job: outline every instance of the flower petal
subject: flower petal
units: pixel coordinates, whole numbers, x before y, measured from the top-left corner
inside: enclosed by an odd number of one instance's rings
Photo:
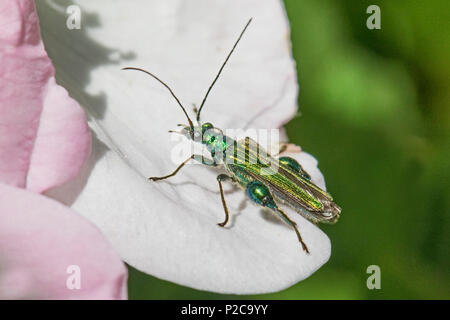
[[[225,293],[249,294],[276,291],[286,288],[309,276],[328,260],[331,248],[328,237],[317,227],[290,210],[286,209],[291,218],[298,223],[303,238],[312,254],[307,255],[302,250],[292,229],[271,215],[252,205],[242,191],[227,188],[226,198],[231,216],[229,227],[221,228],[215,225],[224,219],[216,178],[217,173],[197,165],[188,165],[180,175],[167,182],[153,183],[149,182],[112,151],[95,153],[106,148],[100,141],[94,140],[94,152],[92,161],[96,161],[88,180],[72,206],[101,228],[127,263],[141,270],[161,278],[199,289]],[[307,170],[311,170],[313,181],[320,182],[323,178],[316,167],[314,158],[304,153],[295,156]],[[76,183],[52,191],[52,196],[67,203]],[[79,181],[87,178],[79,177]]]
[[[80,33],[63,32],[51,34],[60,19],[46,13],[45,3],[41,2],[41,21],[47,46],[64,83],[77,94],[92,117],[91,126],[97,135],[88,167],[77,180],[48,194],[74,207],[101,228],[128,263],[141,270],[161,278],[199,289],[232,293],[260,293],[281,290],[309,276],[329,259],[330,241],[321,230],[292,211],[287,211],[299,225],[303,237],[311,252],[309,256],[302,251],[293,230],[249,202],[240,190],[227,191],[226,198],[232,217],[229,227],[220,228],[216,225],[224,216],[216,179],[218,172],[194,165],[187,166],[173,179],[157,183],[148,182],[147,176],[167,174],[178,164],[171,161],[177,143],[165,132],[178,122],[185,121],[184,115],[164,87],[144,74],[119,71],[104,54],[113,47],[119,52],[132,52],[134,57],[125,62],[119,53],[120,66],[133,66],[147,68],[168,82],[184,103],[199,102],[246,21],[253,15],[254,20],[209,97],[202,117],[222,128],[271,128],[280,126],[295,113],[297,89],[294,63],[291,57],[286,16],[280,1],[256,1],[134,1],[137,10],[130,10],[128,1],[117,1],[107,8],[94,1],[81,2],[83,15],[96,16],[98,28],[85,24]],[[83,54],[77,54],[71,43],[85,44]],[[314,159],[304,155],[305,167],[315,168]],[[99,109],[98,96],[107,97],[107,102]],[[313,179],[323,180],[318,169],[313,174]],[[96,57],[97,64],[84,57]],[[79,78],[92,80],[81,84]]]
[[[52,199],[21,189],[5,185],[0,183],[0,299],[123,299],[127,298],[126,285],[127,271],[120,259],[100,232],[83,218],[74,212]],[[69,289],[67,285],[75,271],[70,271],[70,266],[79,267],[80,282],[81,288]]]
[[[54,186],[60,185],[74,177],[88,158],[90,150],[90,136],[84,112],[74,100],[70,98],[65,90],[56,84],[54,76],[54,69],[45,51],[39,36],[39,25],[33,1],[24,0],[3,2],[0,8],[0,21],[8,21],[8,24],[1,24],[0,30],[5,31],[0,39],[0,114],[0,181],[19,187],[25,187],[37,192],[42,192]]]

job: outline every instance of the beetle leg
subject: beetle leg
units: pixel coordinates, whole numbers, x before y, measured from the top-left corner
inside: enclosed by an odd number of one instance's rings
[[[222,181],[228,180],[232,180],[233,178],[229,176],[224,174],[221,174],[217,176],[217,180],[219,185],[220,192],[222,203],[224,209],[225,215],[225,220],[222,222],[217,224],[221,227],[224,227],[227,223],[229,219],[229,213],[225,200],[224,193],[222,185]]]
[[[274,157],[278,156],[279,155],[287,150],[288,146],[289,143],[287,142],[280,142],[278,147],[278,151],[277,153],[272,155]]]
[[[296,223],[289,218],[282,210],[277,207],[274,210],[287,224],[293,227],[295,231],[299,241],[301,244],[304,251],[309,254],[309,251],[306,245],[303,240],[299,231]]]
[[[288,143],[286,142],[281,142],[279,146],[279,148],[278,155],[286,151],[288,147]]]
[[[187,163],[191,160],[193,159],[205,165],[212,166],[217,166],[217,163],[210,159],[206,160],[204,156],[196,154],[194,154],[184,161],[171,173],[165,176],[157,177],[149,177],[148,179],[152,180],[153,181],[163,180],[173,176],[177,174],[180,169]]]
[[[290,144],[292,143],[286,142],[280,142],[279,144],[279,148],[278,153],[277,153],[271,156],[275,157],[278,156],[283,153],[287,151],[290,153],[297,153],[301,152],[301,147]],[[290,149],[292,150],[289,150]]]
[[[273,197],[269,189],[260,181],[255,180],[248,183],[246,188],[246,192],[250,199],[257,204],[270,209],[277,214],[289,225],[294,228],[299,241],[301,244],[304,251],[309,254],[309,251],[306,245],[303,241],[299,231],[296,223],[289,218],[278,206],[275,202]]]

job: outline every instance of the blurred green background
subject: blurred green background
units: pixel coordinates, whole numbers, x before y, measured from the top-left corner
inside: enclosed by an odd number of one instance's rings
[[[285,4],[290,22],[294,56],[296,60],[300,86],[299,109],[302,113],[286,126],[291,141],[300,145],[318,159],[320,167],[326,178],[328,188],[343,209],[343,214],[337,225],[320,227],[331,237],[333,249],[329,262],[309,278],[281,292],[263,295],[244,296],[222,295],[190,289],[143,274],[130,267],[129,294],[130,299],[222,299],[226,298],[261,299],[450,299],[450,259],[449,250],[450,212],[450,98],[450,40],[450,7],[448,1],[314,1],[286,0]],[[366,26],[366,7],[376,3],[381,9],[381,30],[369,30]],[[381,290],[368,290],[366,285],[368,265],[378,265],[381,269]]]

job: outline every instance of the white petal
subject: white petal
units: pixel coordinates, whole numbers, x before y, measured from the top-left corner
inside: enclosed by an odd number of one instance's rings
[[[142,67],[156,74],[169,84],[190,111],[190,103],[200,103],[203,95],[248,18],[254,19],[208,99],[202,118],[222,128],[261,127],[269,128],[278,127],[296,112],[297,83],[294,63],[291,57],[286,16],[281,1],[148,1],[116,1],[107,7],[100,1],[80,1],[86,23],[81,30],[53,32],[61,19],[42,1],[39,10],[45,44],[55,64],[59,78],[92,116],[91,126],[99,138],[94,140],[93,152],[89,166],[77,181],[52,192],[52,196],[69,204],[100,227],[127,263],[154,276],[199,289],[231,293],[260,293],[281,290],[307,277],[328,260],[330,253],[330,240],[321,230],[291,211],[290,216],[298,223],[303,237],[312,254],[306,255],[301,249],[294,231],[247,201],[243,192],[237,189],[225,195],[232,217],[230,225],[226,228],[217,227],[224,217],[216,179],[217,171],[197,165],[188,165],[170,180],[148,183],[147,176],[168,174],[176,167],[171,154],[176,143],[166,131],[179,122],[186,122],[183,114],[164,87],[143,73],[118,70],[125,66]],[[323,179],[313,158],[301,152],[301,163],[312,172],[313,179]],[[122,53],[117,64],[106,58],[115,51]],[[94,14],[98,15],[98,27],[88,25]]]

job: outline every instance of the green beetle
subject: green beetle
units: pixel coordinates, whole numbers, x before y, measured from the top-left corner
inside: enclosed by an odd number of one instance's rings
[[[193,159],[209,166],[223,165],[228,174],[221,174],[217,176],[223,208],[225,213],[225,220],[217,225],[224,227],[229,219],[229,212],[225,200],[222,182],[227,180],[240,186],[254,203],[270,210],[279,216],[295,230],[299,241],[304,251],[309,253],[308,247],[303,241],[297,225],[278,205],[284,204],[290,207],[307,219],[313,222],[335,223],[340,216],[341,208],[335,204],[331,195],[313,183],[310,176],[295,159],[288,157],[282,157],[276,158],[270,155],[256,142],[248,137],[244,139],[237,141],[223,134],[222,130],[208,122],[200,123],[200,113],[211,90],[252,19],[250,19],[245,26],[209,88],[196,114],[197,125],[194,125],[182,104],[168,85],[151,73],[143,69],[132,67],[122,68],[126,70],[135,70],[143,72],[151,76],[166,87],[182,109],[188,121],[188,125],[178,125],[183,127],[179,133],[196,142],[205,144],[211,156],[210,160],[199,154],[194,154],[184,161],[171,173],[165,176],[148,178],[154,181],[166,179],[175,175],[188,162]],[[277,154],[282,153],[286,147],[282,146]]]

